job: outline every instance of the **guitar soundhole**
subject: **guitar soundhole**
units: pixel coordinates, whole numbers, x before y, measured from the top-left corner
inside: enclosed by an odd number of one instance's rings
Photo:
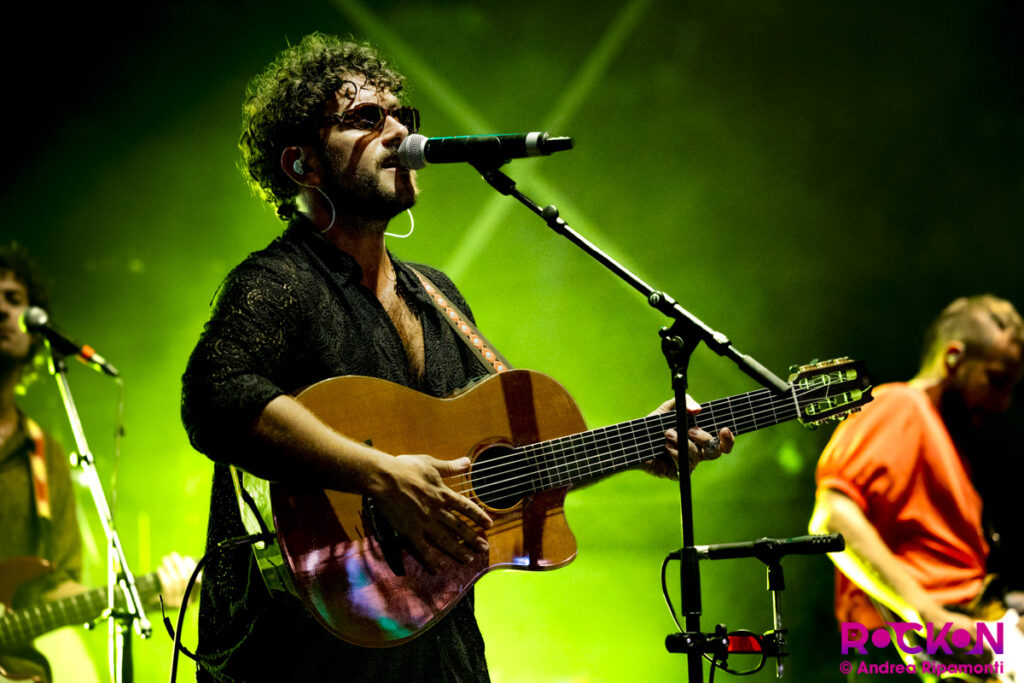
[[[530,462],[517,454],[513,448],[502,445],[495,445],[487,448],[478,455],[472,466],[470,474],[474,491],[480,501],[490,508],[499,509],[511,508],[534,490],[531,486],[535,479],[535,468]]]

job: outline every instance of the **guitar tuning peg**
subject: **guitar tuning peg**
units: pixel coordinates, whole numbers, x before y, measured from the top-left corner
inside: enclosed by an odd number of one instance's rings
[[[801,366],[794,364],[795,365],[790,365],[788,368],[788,372],[792,374],[797,373],[801,370]]]

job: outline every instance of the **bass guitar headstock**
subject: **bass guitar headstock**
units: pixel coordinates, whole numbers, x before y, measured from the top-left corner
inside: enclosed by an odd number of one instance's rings
[[[840,422],[848,415],[859,410],[862,406],[871,401],[872,381],[863,362],[843,357],[791,368],[789,380],[799,412],[798,419],[803,425],[813,428],[829,422]]]

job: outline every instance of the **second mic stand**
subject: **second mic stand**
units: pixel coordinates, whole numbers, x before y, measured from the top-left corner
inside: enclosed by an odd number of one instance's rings
[[[789,385],[749,356],[738,352],[725,335],[710,328],[686,310],[667,294],[654,289],[573,229],[560,217],[557,208],[551,205],[542,208],[516,189],[516,183],[499,169],[501,164],[472,164],[488,183],[503,195],[512,196],[544,220],[550,228],[571,241],[647,298],[650,305],[675,321],[671,327],[661,330],[663,351],[669,364],[677,409],[676,430],[681,443],[685,443],[688,428],[685,397],[688,386],[687,369],[692,353],[702,341],[714,352],[730,359],[761,385],[780,393],[789,392]],[[685,619],[686,633],[704,640],[700,625],[701,604],[698,559],[695,552],[692,513],[692,493],[688,462],[679,467],[680,508],[683,544],[681,555],[681,611]],[[703,680],[702,653],[693,649],[687,653],[689,682],[698,683]]]
[[[116,683],[131,683],[133,676],[131,649],[131,628],[144,640],[152,635],[152,626],[145,613],[133,574],[130,570],[102,485],[67,379],[67,368],[64,355],[50,346],[50,371],[56,380],[75,440],[77,452],[77,465],[81,466],[107,539],[108,557],[108,608],[104,616],[108,619],[109,649],[109,662],[112,681]],[[119,605],[116,598],[118,587],[124,598],[124,605]]]
[[[783,627],[782,612],[782,592],[785,588],[784,572],[781,563],[782,557],[791,554],[820,554],[843,551],[845,547],[845,541],[839,533],[807,536],[790,539],[762,538],[752,542],[729,543],[698,546],[691,550],[698,560],[714,560],[753,557],[765,564],[767,569],[767,590],[771,592],[773,604],[773,628],[758,639],[761,657],[776,657],[776,676],[782,678],[783,658],[787,656],[785,635],[788,631]],[[689,652],[695,648],[701,652],[710,652],[722,660],[728,653],[728,641],[723,641],[725,627],[719,626],[714,638],[699,640],[686,637],[690,634],[672,634],[666,640],[667,648],[673,652]]]

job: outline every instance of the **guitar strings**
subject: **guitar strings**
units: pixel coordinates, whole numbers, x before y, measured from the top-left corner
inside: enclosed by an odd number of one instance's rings
[[[509,455],[492,458],[483,467],[475,468],[471,476],[485,480],[475,487],[479,491],[486,490],[488,470],[503,469],[502,461],[515,460],[523,465],[507,473],[512,474],[523,471],[521,476],[497,480],[497,485],[536,474],[536,468],[529,462],[523,462],[522,455],[538,453],[543,456],[556,456],[579,449],[582,439],[591,438],[591,443],[583,446],[593,448],[609,445],[608,436],[622,437],[628,427],[632,433],[633,444],[625,444],[621,450],[632,450],[641,445],[637,438],[636,425],[643,425],[640,433],[649,443],[652,438],[660,440],[660,432],[674,422],[674,412],[668,412],[580,434],[569,435],[536,444],[531,444],[515,449]],[[795,415],[795,410],[787,399],[776,399],[773,404],[766,390],[762,392],[751,392],[751,394],[762,393],[761,399],[769,398],[768,411],[763,404],[754,410],[752,401],[747,408],[751,414],[748,422],[752,421],[756,429],[757,417],[766,415],[770,409],[775,419],[772,425],[780,422],[774,405],[782,405],[786,411],[785,420],[792,419]],[[716,421],[712,409],[697,416],[696,426],[706,426]],[[576,475],[583,471],[582,465],[587,464],[595,459],[604,459],[608,451],[591,457],[576,459]],[[736,418],[735,413],[730,405],[733,428],[737,433],[743,433],[748,425]],[[539,453],[545,446],[550,448],[549,453]],[[657,454],[656,448],[650,453],[644,452],[644,456]],[[558,448],[557,443],[565,443],[566,447]],[[645,447],[650,448],[653,444],[647,443]],[[657,430],[652,430],[652,423],[656,426]],[[566,460],[565,465],[573,464]],[[604,468],[595,473],[608,470]],[[642,462],[643,458],[635,461]]]
[[[627,426],[632,432],[633,444],[624,444],[623,448],[612,453],[628,450],[634,450],[640,443],[637,438],[637,431],[634,426],[643,425],[640,435],[647,441],[661,436],[650,429],[655,422],[659,430],[667,426],[670,417],[674,423],[674,413],[668,412],[580,434],[569,435],[537,444],[531,444],[515,449],[508,455],[490,459],[484,466],[474,469],[470,476],[483,480],[475,487],[479,492],[486,491],[488,484],[499,485],[528,477],[534,477],[537,473],[535,465],[530,462],[524,462],[523,454],[530,455],[535,454],[557,456],[566,452],[579,450],[580,443],[572,443],[573,439],[579,442],[590,437],[591,443],[583,446],[593,448],[608,445],[608,436],[613,435],[619,437],[626,433]],[[741,417],[753,422],[755,430],[757,426],[757,417],[767,415],[769,409],[776,420],[772,424],[780,422],[775,406],[783,406],[787,412],[784,419],[788,420],[795,416],[794,408],[787,399],[771,399],[766,389],[733,398],[747,398],[749,418],[741,412]],[[510,474],[523,473],[518,476],[488,481],[488,471],[496,469],[504,469],[502,461],[516,459],[521,466],[506,472]],[[711,403],[728,403],[734,430],[738,433],[746,432],[744,420],[737,420],[731,404],[737,401],[727,399],[720,399]],[[579,458],[573,463],[567,461],[563,464],[567,466],[575,464],[575,474],[582,473],[584,466],[595,459],[606,459],[609,451],[589,458]],[[706,403],[701,414],[697,415],[695,423],[700,426],[715,422],[714,410]],[[755,409],[751,399],[758,394],[760,399],[768,399],[768,411],[763,404]],[[552,447],[548,454],[538,452],[544,447]],[[558,448],[553,446],[560,442],[566,443],[568,447]],[[644,457],[658,453],[656,449],[650,453],[644,453]],[[597,474],[610,468],[606,467],[593,473]],[[571,467],[566,467],[566,473],[570,473]],[[650,442],[643,447],[652,447]],[[628,461],[624,464],[634,464]],[[635,461],[642,462],[642,458]]]
[[[612,471],[643,462],[656,455],[662,446],[660,441],[664,432],[664,425],[656,425],[656,429],[649,429],[630,435],[632,443],[623,440],[597,439],[583,448],[600,449],[591,455],[563,462],[561,466],[550,468],[546,483],[542,481],[541,471],[528,462],[507,472],[508,476],[498,478],[478,475],[473,476],[475,486],[463,488],[462,493],[469,488],[474,488],[479,496],[498,496],[509,493],[524,495],[540,490],[556,488],[574,481],[595,476],[608,471]],[[570,447],[550,453],[556,456],[561,453],[571,452],[579,449]],[[609,448],[610,443],[621,443],[615,448]],[[535,449],[523,448],[520,453]],[[541,486],[531,486],[536,481]]]
[[[653,456],[658,450],[634,435],[631,443],[624,442],[614,450],[607,447],[616,442],[611,439],[596,439],[584,448],[601,449],[600,453],[565,462],[560,466],[548,468],[547,485],[534,490],[553,488],[580,478],[585,471],[590,477],[609,469],[616,469],[619,454],[628,454],[632,456],[643,453],[644,457],[636,459],[636,464],[645,460],[648,449]],[[529,459],[531,453],[536,453],[537,449],[525,448],[517,449],[515,460],[518,467],[508,469],[488,464],[466,475],[462,475],[464,486],[456,485],[452,489],[462,494],[472,488],[481,496],[497,496],[507,492],[515,491],[519,484],[540,480],[544,468],[535,466]],[[552,456],[576,450],[572,448],[564,448],[541,455]],[[654,439],[663,432],[659,429],[647,432],[648,439]],[[503,477],[488,476],[493,469],[505,470],[498,473],[508,475]],[[595,470],[589,463],[596,462],[604,466]],[[476,485],[470,486],[467,480],[471,477]],[[622,465],[635,464],[627,460],[623,460]],[[568,481],[562,482],[564,475],[568,475]]]
[[[664,431],[670,424],[667,419],[655,419],[646,424],[643,430],[633,430],[626,440],[617,437],[613,440],[619,447],[609,449],[611,430],[605,431],[605,438],[593,438],[588,444],[573,444],[566,438],[557,440],[567,442],[569,446],[544,453],[533,447],[524,447],[495,461],[515,458],[517,467],[508,470],[499,464],[476,468],[469,475],[459,475],[461,482],[453,485],[453,489],[463,494],[473,488],[483,498],[514,494],[520,497],[542,490],[556,488],[610,471],[614,471],[638,464],[655,457],[664,446],[661,441]],[[564,460],[553,467],[541,467],[527,459],[531,453],[554,459],[565,453],[579,451],[581,447],[594,451],[592,455]],[[490,476],[493,469],[506,470],[503,477]],[[791,412],[773,424],[795,417],[795,410]],[[743,433],[746,429],[733,427],[735,434]],[[469,478],[475,483],[469,486]],[[669,415],[656,417],[674,417]]]
[[[628,428],[607,428],[589,436],[571,435],[518,448],[512,454],[485,461],[484,465],[470,473],[473,478],[482,480],[475,488],[480,492],[490,492],[491,487],[521,479],[525,476],[534,476],[538,471],[531,459],[537,456],[547,461],[557,461],[559,456],[582,449],[586,450],[602,449],[602,453],[563,462],[553,468],[556,477],[561,474],[582,473],[586,465],[596,457],[600,458],[631,450],[650,447],[649,440],[660,438],[667,421],[660,415],[643,420],[639,429],[633,427],[638,423],[631,423]],[[496,465],[491,463],[498,460],[513,461],[520,466],[510,469],[505,468],[502,462]],[[489,475],[495,470],[502,470],[512,476],[497,479]],[[619,442],[623,445],[619,449],[609,450],[610,444]],[[674,414],[664,414],[668,418],[674,419]],[[574,436],[578,444],[571,444]],[[583,444],[583,439],[590,439]]]
[[[490,481],[486,481],[473,487],[479,495],[494,496],[510,493],[517,493],[524,495],[540,490],[554,489],[580,479],[593,477],[608,471],[614,471],[633,464],[638,464],[657,454],[659,449],[650,443],[645,444],[623,445],[614,449],[606,449],[601,452],[576,461],[576,467],[558,471],[550,477],[546,485],[542,484],[538,487],[529,486],[523,490],[520,484],[530,484],[540,479],[540,475],[531,468],[521,474]],[[597,462],[599,467],[592,467],[591,462]],[[495,486],[499,486],[497,490],[490,490]],[[564,474],[569,476],[563,481]],[[658,438],[653,434],[649,434],[653,438]]]
[[[657,423],[659,430],[674,425],[675,412],[672,411],[586,432],[568,435],[535,444],[528,444],[513,450],[509,455],[489,459],[485,465],[474,469],[476,475],[486,474],[490,470],[503,467],[503,461],[511,460],[522,461],[521,454],[539,451],[546,447],[550,448],[549,452],[540,454],[556,456],[571,451],[579,450],[579,444],[574,442],[589,438],[592,440],[590,446],[601,445],[601,438],[607,443],[607,435],[614,435],[618,437],[625,433],[627,428],[636,433],[635,425],[643,425],[642,432],[649,437],[653,434],[651,427],[652,423]],[[757,418],[766,416],[770,410],[775,420],[772,424],[780,422],[775,406],[782,406],[786,412],[785,421],[796,416],[790,401],[783,398],[769,404],[766,410],[764,404],[754,408],[752,401],[744,410],[749,411],[749,417],[741,412],[740,419],[736,419],[735,413],[730,405],[731,424],[737,434],[745,432],[751,423],[757,428]],[[714,426],[717,421],[714,411],[706,403],[701,413],[696,416],[695,425],[701,427]],[[751,392],[752,395],[761,394],[760,399],[769,398],[767,390],[760,392]],[[566,443],[566,447],[556,447],[560,443]]]
[[[475,486],[462,488],[461,494],[473,487],[478,493],[487,491],[489,495],[512,492],[520,496],[548,488],[555,488],[583,478],[578,475],[586,471],[588,477],[642,462],[657,454],[661,447],[660,440],[662,430],[674,423],[674,413],[668,412],[580,434],[569,435],[537,444],[531,444],[515,449],[509,455],[491,459],[487,466],[476,469],[467,476],[482,480]],[[544,456],[577,451],[581,449],[607,447],[609,439],[594,436],[606,437],[618,431],[616,442],[625,431],[622,427],[630,427],[633,444],[624,443],[620,448],[596,453],[591,456],[563,462],[564,468],[559,466],[555,473],[573,475],[553,486],[550,475],[548,484],[537,488],[517,490],[526,478],[538,480],[539,471],[535,465],[520,456],[534,452]],[[761,393],[760,399],[769,398],[768,408],[773,414],[773,425],[797,417],[796,406],[786,399],[771,399],[766,389],[728,399],[718,399],[714,403],[729,403],[734,433],[739,434],[758,427],[756,418],[768,414],[763,405],[756,409],[749,403],[749,417],[740,413],[744,420],[737,420],[732,409],[733,399],[749,398]],[[499,479],[486,476],[488,471],[502,466],[489,463],[516,459],[521,466],[506,473],[518,475]],[[542,448],[558,442],[565,442],[568,448],[554,449],[548,454],[540,452]],[[712,411],[703,412],[696,418],[707,424],[714,421]],[[820,387],[812,387],[799,391],[794,387],[793,396],[799,401],[799,395],[815,391]],[[643,429],[638,433],[644,442],[637,439],[638,432],[631,427],[643,424]],[[774,406],[783,406],[784,414],[781,420]],[[620,453],[633,454],[626,456],[620,466],[618,459]],[[590,463],[595,461],[603,466],[595,470]],[[507,485],[495,491],[488,491],[489,487]],[[591,444],[581,444],[584,438],[592,438]],[[465,483],[467,475],[459,475]],[[708,410],[709,404],[704,404],[704,411]]]
[[[675,424],[675,412],[671,411],[599,429],[514,448],[509,454],[492,458],[468,474],[458,476],[462,481],[451,488],[462,495],[474,488],[478,495],[494,497],[509,492],[525,495],[546,488],[555,488],[572,482],[585,472],[589,478],[607,471],[643,462],[656,455],[662,446],[659,442],[664,429]],[[760,390],[730,398],[718,399],[703,405],[701,413],[693,417],[694,424],[703,429],[710,427],[718,431],[715,407],[728,406],[734,434],[744,433],[750,427],[757,429],[758,418],[772,415],[775,424],[798,416],[794,400],[821,387],[800,389],[794,386],[789,396],[781,398],[771,396],[769,390]],[[568,453],[581,449],[605,449],[590,456],[568,460],[549,468],[548,485],[536,490],[521,485],[540,479],[544,464],[531,461],[531,455],[551,460]],[[743,407],[737,420],[733,404],[745,400],[748,405]],[[606,450],[613,438],[622,444],[618,449]],[[494,477],[494,470],[502,470],[508,476]],[[517,461],[511,470],[504,466],[509,461]],[[631,438],[632,443],[622,441],[623,436]],[[561,475],[569,475],[569,479],[562,482]],[[602,464],[598,469],[591,465],[595,462]],[[784,411],[780,420],[778,407]],[[558,483],[550,486],[557,476]],[[720,422],[728,422],[724,415]],[[476,485],[468,483],[471,477]],[[755,407],[754,399],[761,403]]]

